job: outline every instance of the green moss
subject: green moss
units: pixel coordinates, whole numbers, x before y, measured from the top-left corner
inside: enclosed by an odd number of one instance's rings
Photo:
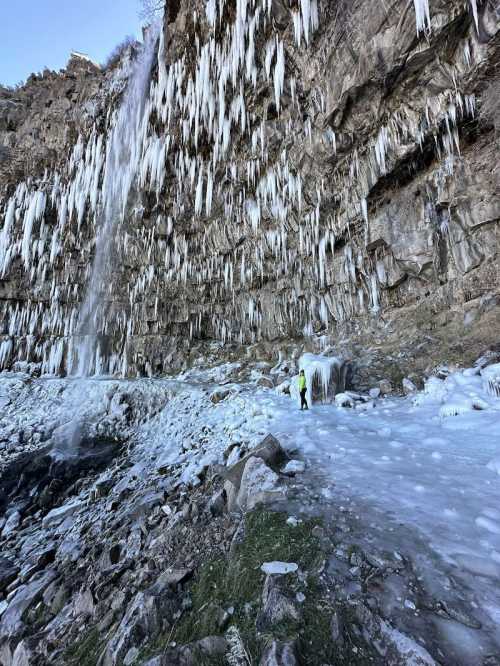
[[[96,666],[100,656],[104,647],[104,643],[96,627],[86,634],[83,638],[67,648],[65,655],[65,659],[64,663],[68,666]]]
[[[146,657],[162,652],[171,641],[183,646],[210,635],[223,635],[227,629],[226,624],[221,625],[222,613],[232,606],[235,610],[229,622],[237,627],[253,664],[257,665],[266,646],[273,640],[298,640],[299,650],[305,663],[311,666],[346,664],[355,662],[343,661],[331,639],[330,621],[334,610],[329,593],[323,587],[320,578],[321,566],[327,555],[312,530],[322,522],[316,519],[303,522],[294,527],[287,524],[288,514],[257,510],[246,516],[244,537],[241,543],[235,546],[227,559],[220,558],[206,563],[199,569],[189,588],[192,600],[192,608],[182,616],[174,627],[153,644],[148,645],[141,653],[140,664]],[[274,626],[269,634],[258,634],[255,621],[261,609],[261,598],[265,575],[260,569],[263,562],[274,560],[297,563],[301,570],[308,573],[307,580],[302,581],[294,573],[288,578],[291,592],[304,592],[305,600],[301,607],[302,616],[299,621],[283,622]],[[217,666],[225,661],[200,655],[199,666]]]
[[[203,565],[193,583],[191,589],[193,609],[182,618],[174,632],[173,640],[180,644],[185,644],[209,635],[223,634],[226,628],[219,625],[220,611],[232,606],[235,610],[230,622],[237,626],[253,662],[257,664],[269,636],[257,636],[255,624],[260,608],[262,591],[265,575],[260,569],[263,562],[277,560],[297,563],[303,571],[313,571],[325,559],[318,540],[312,533],[313,528],[319,524],[319,520],[308,520],[293,528],[287,524],[288,514],[256,510],[245,517],[245,532],[243,541],[235,547],[229,560],[216,560]],[[292,622],[273,627],[273,636],[280,639],[295,638],[304,628],[301,623]],[[294,575],[298,591],[300,585]]]
[[[357,664],[367,663],[361,650],[353,654],[351,648],[356,642],[355,636],[343,651],[332,643],[330,621],[335,610],[330,592],[325,588],[320,576],[322,565],[328,555],[312,530],[322,522],[316,519],[303,522],[294,527],[287,524],[288,514],[258,510],[246,515],[243,541],[233,548],[230,556],[210,561],[201,566],[189,587],[193,608],[181,616],[174,626],[154,641],[144,646],[136,663],[142,663],[147,658],[160,653],[173,641],[178,645],[185,645],[212,635],[223,635],[229,623],[222,621],[223,613],[233,606],[234,612],[228,621],[237,627],[253,665],[257,665],[266,646],[273,640],[296,640],[303,662],[311,666]],[[306,581],[292,573],[288,578],[288,587],[292,593],[303,592],[305,600],[301,607],[301,618],[297,621],[286,621],[272,627],[268,633],[258,633],[255,622],[261,609],[261,598],[265,575],[260,569],[263,562],[274,560],[297,563],[302,571],[307,573]],[[95,666],[103,648],[98,632],[93,630],[67,651],[65,663],[71,666]],[[201,666],[222,666],[225,662],[224,658],[200,654],[197,663]]]

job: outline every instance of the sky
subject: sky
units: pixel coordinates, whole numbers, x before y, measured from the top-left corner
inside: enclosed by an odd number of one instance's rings
[[[72,50],[85,53],[98,62],[104,61],[114,47],[128,35],[139,36],[141,22],[138,15],[140,8],[140,0],[0,0],[0,85],[14,85],[25,80],[33,72],[42,71],[45,67],[56,70],[64,67]]]

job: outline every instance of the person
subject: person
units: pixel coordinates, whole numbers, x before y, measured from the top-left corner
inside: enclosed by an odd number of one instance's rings
[[[307,390],[306,379],[304,370],[301,370],[299,375],[298,384],[301,401],[301,411],[304,409],[308,410],[308,405],[306,397]]]

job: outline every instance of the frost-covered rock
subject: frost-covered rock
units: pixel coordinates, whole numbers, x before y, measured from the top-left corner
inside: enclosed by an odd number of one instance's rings
[[[348,393],[340,393],[335,396],[335,403],[337,407],[346,407],[353,408],[355,405],[355,399]]]
[[[391,394],[393,392],[393,388],[392,384],[389,380],[385,379],[384,379],[379,382],[379,386],[380,392],[383,396]]]
[[[278,384],[275,389],[278,394],[286,395],[290,395],[291,391],[292,380],[287,379]]]
[[[417,386],[408,378],[403,378],[402,383],[403,393],[406,395],[410,395],[416,393],[417,389]]]
[[[304,472],[306,468],[305,462],[300,460],[291,460],[282,468],[281,473],[291,476]]]
[[[228,389],[218,389],[214,391],[210,394],[210,399],[213,404],[217,404],[221,402],[227,398],[230,394],[230,390]]]
[[[3,538],[7,537],[11,534],[16,531],[21,521],[21,513],[18,511],[13,511],[8,517],[3,527],[1,534]]]
[[[263,376],[262,376],[257,379],[256,384],[258,387],[272,389],[274,388],[274,383],[271,377]]]
[[[284,489],[279,486],[279,476],[269,468],[263,460],[252,456],[246,461],[237,497],[237,504],[242,511],[248,511],[253,509],[257,504],[268,501],[279,499],[284,497]]]
[[[262,563],[261,570],[268,575],[282,575],[296,572],[298,569],[298,565],[295,563],[291,563],[276,561],[271,562]]]
[[[494,397],[500,397],[500,363],[497,363],[484,368],[481,371],[481,376],[483,379],[483,384],[484,388],[488,394]]]

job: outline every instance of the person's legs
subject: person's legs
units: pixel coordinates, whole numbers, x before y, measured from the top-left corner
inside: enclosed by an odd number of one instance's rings
[[[305,408],[305,409],[309,409],[308,408],[306,397],[306,393],[307,391],[306,389],[302,389],[300,393],[301,401],[301,410]]]

